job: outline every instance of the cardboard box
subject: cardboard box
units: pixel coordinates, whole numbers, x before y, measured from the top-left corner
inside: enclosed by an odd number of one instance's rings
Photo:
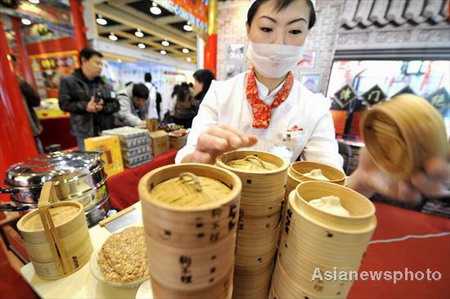
[[[150,133],[150,137],[152,141],[152,148],[153,156],[156,156],[155,157],[160,154],[167,152],[169,149],[169,134],[164,131],[161,130],[153,132]]]
[[[188,131],[183,129],[184,130],[180,130],[169,133],[169,141],[170,149],[174,149],[178,150],[184,147],[186,144],[187,143]]]
[[[158,130],[159,124],[158,119],[154,118],[150,119],[146,119],[145,121],[146,123],[146,127],[149,132],[154,132]]]
[[[90,138],[85,139],[85,149],[88,151],[100,151],[104,153],[100,156],[105,163],[104,169],[109,177],[114,175],[123,171],[123,165],[121,149],[119,140],[118,136],[103,136]]]

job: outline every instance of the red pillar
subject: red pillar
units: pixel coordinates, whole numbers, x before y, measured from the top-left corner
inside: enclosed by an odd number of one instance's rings
[[[37,155],[37,151],[22,97],[19,87],[17,79],[11,68],[7,58],[8,52],[8,47],[1,17],[0,20],[0,184],[3,184],[6,170],[11,165]]]
[[[207,35],[207,39],[204,52],[204,68],[210,70],[214,73],[215,77],[217,75],[216,71],[217,67],[217,34]]]
[[[218,15],[218,0],[209,0],[208,17],[208,25],[207,38],[205,47],[204,52],[204,68],[211,70],[217,77],[217,71],[216,73],[217,65],[217,37]]]
[[[70,0],[70,5],[72,18],[76,44],[77,46],[77,50],[80,51],[87,46],[86,32],[87,30],[84,24],[83,15],[84,8],[82,4],[82,1],[78,0]]]
[[[23,41],[20,29],[20,19],[16,18],[11,18],[13,29],[15,33],[15,37],[20,56],[21,64],[21,68],[22,70],[24,75],[24,79],[30,84],[35,87],[36,87],[34,83],[33,74],[25,45]]]

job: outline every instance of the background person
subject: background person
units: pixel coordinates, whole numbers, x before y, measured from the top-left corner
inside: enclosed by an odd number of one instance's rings
[[[84,150],[84,139],[91,137],[98,136],[102,130],[110,129],[114,127],[114,120],[113,113],[117,112],[120,107],[115,94],[111,86],[102,80],[100,76],[103,64],[102,60],[103,55],[99,52],[89,48],[84,48],[79,54],[79,59],[81,67],[77,69],[71,74],[61,79],[59,90],[59,105],[62,111],[70,112],[71,132],[76,137],[79,150]]]
[[[144,84],[140,83],[135,84],[133,83],[129,85],[116,96],[120,104],[120,109],[115,115],[115,127],[128,126],[144,126],[145,122],[144,120],[146,116],[147,111],[145,110],[146,106],[149,96],[149,90]]]

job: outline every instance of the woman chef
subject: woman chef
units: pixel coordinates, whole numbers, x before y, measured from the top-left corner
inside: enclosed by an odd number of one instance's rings
[[[240,74],[226,81],[213,81],[200,107],[198,115],[194,120],[187,144],[177,155],[176,162],[187,162],[214,163],[217,156],[225,152],[245,147],[272,152],[289,153],[292,163],[299,157],[303,160],[325,163],[342,168],[342,159],[338,152],[333,122],[329,109],[331,103],[320,94],[314,94],[294,78],[290,71],[302,57],[302,49],[309,31],[314,25],[316,17],[312,0],[257,0],[252,3],[247,15],[247,33],[249,40],[247,56],[254,67],[251,71]],[[390,197],[412,202],[420,201],[422,193],[430,195],[442,194],[444,189],[443,183],[449,175],[446,162],[436,158],[429,159],[423,166],[423,172],[414,174],[407,180],[395,181],[379,170],[372,161],[364,148],[361,153],[358,167],[349,178],[349,187],[369,197],[376,192]]]

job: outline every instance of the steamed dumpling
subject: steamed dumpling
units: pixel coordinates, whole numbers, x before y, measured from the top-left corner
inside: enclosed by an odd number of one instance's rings
[[[303,175],[309,178],[317,180],[330,181],[330,179],[323,175],[321,169],[314,169],[308,173],[304,173]]]
[[[341,205],[340,198],[335,196],[328,196],[317,199],[316,199],[309,201],[309,204],[314,207],[325,212],[335,215],[340,216],[344,216],[346,217],[351,216],[350,212],[347,210]]]

